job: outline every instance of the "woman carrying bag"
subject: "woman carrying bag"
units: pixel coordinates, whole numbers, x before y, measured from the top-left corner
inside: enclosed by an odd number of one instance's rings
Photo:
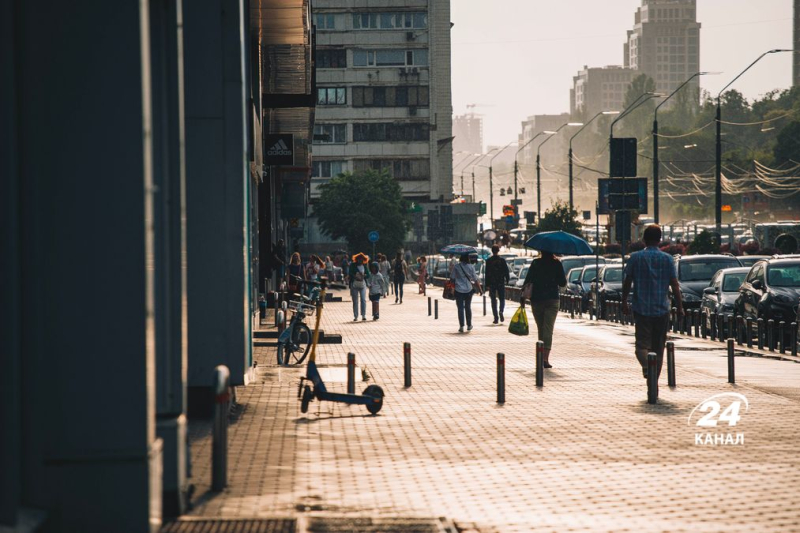
[[[559,287],[565,287],[567,282],[561,262],[551,253],[542,251],[541,257],[533,260],[524,281],[520,305],[524,310],[524,303],[526,298],[530,300],[532,311],[537,327],[538,340],[544,342],[544,368],[552,368],[549,359],[552,343],[554,324],[558,313],[559,303]]]
[[[464,333],[465,320],[468,332],[473,329],[471,304],[473,292],[477,289],[478,293],[483,293],[473,266],[469,261],[469,256],[465,254],[460,256],[460,260],[451,271],[450,278],[455,283],[455,298],[458,312],[459,326],[459,332]]]

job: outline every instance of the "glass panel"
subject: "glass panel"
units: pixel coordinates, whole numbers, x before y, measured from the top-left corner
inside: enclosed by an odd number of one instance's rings
[[[334,15],[330,14],[328,15],[327,16],[327,26],[325,26],[329,29],[335,29],[335,20]]]
[[[800,264],[789,264],[791,265],[771,266],[768,269],[768,285],[775,287],[800,287]],[[797,302],[796,297],[793,303]]]
[[[395,102],[397,106],[405,106],[409,105],[409,89],[406,87],[397,87],[395,91],[396,95],[396,99]]]
[[[374,87],[373,90],[374,99],[373,104],[375,106],[386,106],[386,89],[382,87]]]
[[[404,55],[403,51],[397,50],[380,50],[376,52],[377,58],[376,64],[379,66],[400,66],[404,65]]]
[[[346,89],[344,88],[337,88],[336,91],[336,102],[338,105],[342,105],[346,104]]]
[[[361,50],[353,50],[353,66],[367,66],[367,51]]]
[[[737,292],[744,280],[746,273],[742,273],[738,274],[729,274],[725,275],[722,289],[724,293],[725,292]]]
[[[326,104],[326,89],[322,88],[318,88],[318,93],[317,104],[322,105]]]
[[[426,87],[420,87],[419,90],[419,105],[422,106],[428,106],[429,104],[429,97],[428,88]]]
[[[428,50],[424,49],[419,50],[414,50],[414,65],[419,65],[424,66],[428,64]]]
[[[361,28],[360,21],[360,15],[358,14],[353,14],[353,25],[354,29],[359,29]]]
[[[380,26],[385,29],[394,27],[394,19],[395,15],[391,13],[384,13],[380,15]]]
[[[414,13],[414,28],[427,28],[427,13]]]

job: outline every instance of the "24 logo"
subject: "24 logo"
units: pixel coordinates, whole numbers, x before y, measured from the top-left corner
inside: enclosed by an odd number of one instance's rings
[[[742,394],[729,392],[718,394],[708,398],[697,405],[690,414],[687,421],[687,425],[691,425],[692,419],[696,411],[708,413],[696,420],[696,426],[708,428],[712,428],[717,427],[719,423],[723,423],[727,422],[728,426],[736,426],[741,419],[740,415],[742,403],[744,403],[745,408],[745,412],[749,411],[749,403],[746,397]],[[734,398],[723,411],[722,404],[717,400],[727,397]]]

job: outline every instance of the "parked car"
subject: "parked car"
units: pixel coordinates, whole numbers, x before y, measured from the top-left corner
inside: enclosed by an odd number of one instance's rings
[[[564,256],[560,258],[565,275],[572,269],[589,265],[595,265],[596,257],[594,256]],[[602,257],[597,258],[599,265],[602,265],[606,263],[606,259]]]
[[[714,254],[684,256],[678,255],[674,257],[676,273],[682,296],[684,309],[700,308],[704,288],[708,287],[717,271],[728,268],[742,267],[737,258],[731,255]]]
[[[565,287],[560,287],[559,290],[561,293],[569,295],[578,295],[578,287],[577,285],[579,281],[582,267],[577,267],[570,270],[566,275],[567,283]],[[527,274],[527,268],[526,271]]]
[[[719,270],[713,277],[708,287],[704,289],[701,304],[701,312],[706,323],[707,327],[711,328],[711,314],[733,314],[734,310],[734,305],[739,294],[739,289],[751,268],[745,267],[735,267]]]
[[[513,260],[512,267],[514,272],[520,277],[520,272],[522,268],[529,264],[533,261],[533,257],[529,257],[521,256],[523,257],[518,257]]]
[[[530,265],[525,265],[521,270],[517,279],[513,284],[509,282],[509,285],[521,289],[524,284],[524,281],[530,267]]]
[[[591,307],[598,309],[598,313],[601,317],[605,312],[606,302],[610,300],[620,301],[622,296],[623,274],[623,270],[621,265],[615,264],[601,265],[596,281],[591,283],[590,288],[589,302]],[[629,295],[628,299],[630,303],[631,296]]]
[[[592,280],[596,279],[597,270],[596,266],[593,264],[584,266],[580,271],[579,277],[575,283],[577,293],[581,298],[582,311],[586,312],[590,307],[590,292],[592,288]]]
[[[746,318],[782,321],[789,323],[796,319],[800,300],[800,259],[794,258],[771,258],[757,263],[751,268],[740,288],[735,304],[735,308],[739,314]]]
[[[752,255],[748,256],[738,256],[737,258],[743,267],[751,267],[757,262],[766,259],[770,258],[772,256],[756,255]]]

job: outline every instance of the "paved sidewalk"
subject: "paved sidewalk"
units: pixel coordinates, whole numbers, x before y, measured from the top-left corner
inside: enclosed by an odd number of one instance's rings
[[[344,366],[348,350],[357,354],[357,361],[386,392],[385,406],[378,416],[369,416],[364,407],[312,402],[308,415],[300,414],[296,382],[305,369],[275,368],[273,348],[257,348],[259,381],[236,391],[240,406],[230,431],[229,488],[220,495],[210,494],[210,439],[201,425],[191,425],[195,516],[230,518],[301,517],[301,529],[319,517],[422,518],[445,517],[462,529],[498,531],[800,531],[800,515],[795,501],[800,490],[800,363],[757,358],[737,358],[737,385],[727,385],[724,348],[692,349],[694,340],[677,341],[677,389],[669,390],[663,371],[659,404],[647,405],[645,383],[634,359],[632,330],[559,316],[551,361],[542,390],[534,386],[535,326],[530,337],[514,337],[505,330],[514,309],[507,310],[505,325],[492,326],[490,317],[482,317],[480,297],[474,300],[475,330],[459,335],[454,302],[439,301],[439,321],[427,316],[427,302],[410,283],[402,306],[383,299],[380,321],[353,322],[348,293],[343,303],[326,304],[322,328],[343,334],[344,345],[320,345],[318,363]],[[686,422],[696,405],[713,395],[732,391],[745,395],[750,406],[734,429],[721,422],[720,432],[744,433],[744,445],[696,445],[695,434],[719,431],[695,426],[699,413]],[[496,404],[496,352],[506,353],[506,404]],[[402,342],[412,342],[413,387],[403,389]],[[343,369],[326,369],[329,389],[345,391]]]

